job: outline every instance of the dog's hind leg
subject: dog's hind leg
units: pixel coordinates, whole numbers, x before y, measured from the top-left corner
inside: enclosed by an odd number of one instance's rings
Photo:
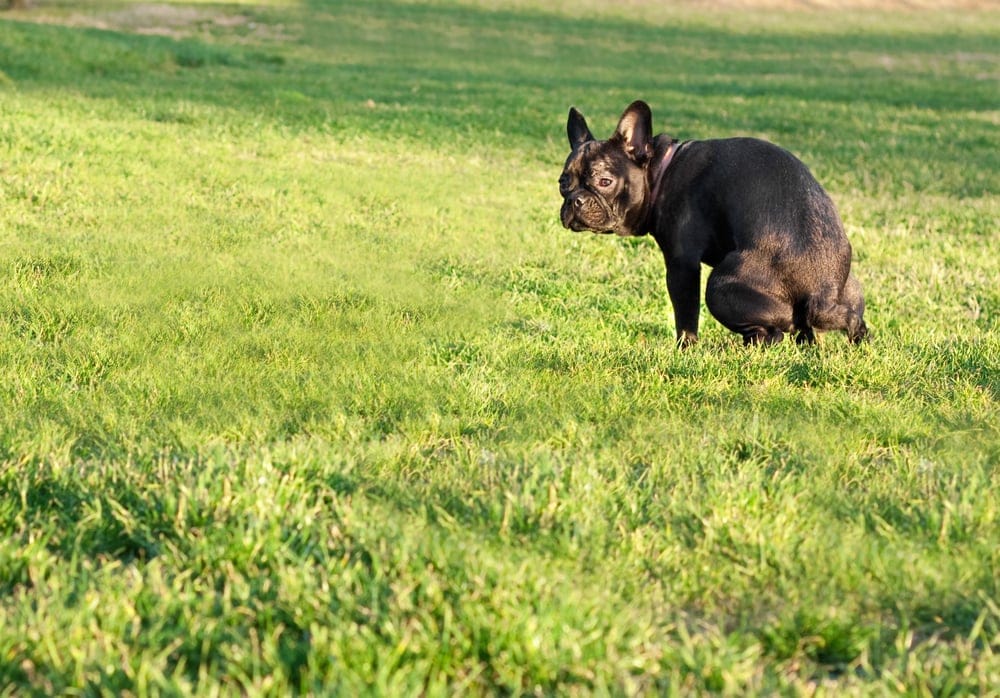
[[[742,336],[746,345],[759,344],[772,344],[780,342],[793,325],[793,309],[791,304],[773,289],[781,288],[765,276],[748,269],[744,256],[738,252],[732,252],[713,271],[709,277],[706,290],[706,303],[713,316],[723,325]]]

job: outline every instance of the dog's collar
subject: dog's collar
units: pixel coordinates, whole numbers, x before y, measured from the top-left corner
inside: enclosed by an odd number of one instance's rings
[[[652,171],[652,179],[650,188],[651,192],[650,205],[654,204],[658,196],[661,184],[665,173],[670,163],[680,147],[680,142],[676,139],[671,141],[659,162]]]

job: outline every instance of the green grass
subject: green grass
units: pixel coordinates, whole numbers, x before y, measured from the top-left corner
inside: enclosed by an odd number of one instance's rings
[[[1000,264],[997,12],[773,12],[560,2],[459,2],[81,3],[43,1],[0,20],[0,695],[56,694],[658,694],[996,695],[1000,682]],[[602,134],[634,98],[650,101],[657,127],[683,139],[745,134],[767,137],[800,154],[836,199],[852,241],[874,341],[857,349],[835,334],[815,346],[748,350],[704,312],[701,344],[677,351],[656,244],[575,234],[559,227],[557,178],[565,153],[565,111],[576,104]]]

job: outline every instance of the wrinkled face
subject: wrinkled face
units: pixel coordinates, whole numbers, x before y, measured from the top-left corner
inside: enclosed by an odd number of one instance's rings
[[[577,231],[588,230],[597,233],[615,233],[622,236],[633,236],[645,234],[639,229],[645,217],[646,171],[629,158],[619,140],[612,139],[605,141],[590,140],[579,145],[569,155],[559,180],[560,192],[564,200],[561,210],[561,220],[564,227]]]

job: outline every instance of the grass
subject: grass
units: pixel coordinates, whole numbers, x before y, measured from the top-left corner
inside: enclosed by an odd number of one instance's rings
[[[78,3],[42,1],[0,19],[0,684],[3,694],[691,694],[995,695],[1000,682],[1000,440],[997,425],[1000,373],[996,11],[844,12],[629,6],[462,2]],[[853,244],[874,341],[857,349],[831,334],[818,347],[747,350],[704,312],[701,344],[677,351],[655,244],[574,234],[559,228],[556,179],[565,153],[565,110],[575,103],[602,134],[633,98],[650,100],[658,127],[682,138],[746,134],[768,137],[801,155],[836,199]]]

